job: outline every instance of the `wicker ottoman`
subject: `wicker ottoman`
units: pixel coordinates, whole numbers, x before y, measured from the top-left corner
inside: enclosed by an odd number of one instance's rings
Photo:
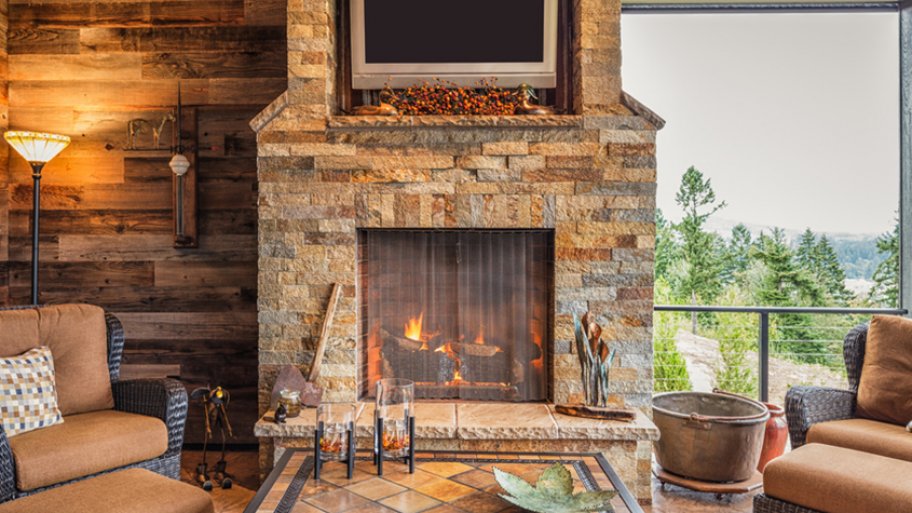
[[[36,513],[40,512],[67,513],[214,513],[213,504],[208,494],[199,488],[167,478],[144,469],[131,469],[115,472],[77,482],[4,503],[0,504],[0,513]]]
[[[774,461],[766,467],[764,475],[764,493],[754,499],[754,513],[907,513],[912,511],[912,463],[904,461],[838,447],[818,444],[808,444]]]

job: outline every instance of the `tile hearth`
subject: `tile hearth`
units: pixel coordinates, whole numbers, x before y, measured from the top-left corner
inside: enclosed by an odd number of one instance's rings
[[[607,456],[621,477],[638,498],[650,497],[649,466],[651,462],[651,443],[658,439],[658,429],[643,413],[639,413],[635,422],[599,421],[570,417],[556,413],[553,406],[544,404],[420,402],[416,405],[416,441],[418,450],[463,451],[541,451],[602,452]],[[300,416],[280,425],[273,423],[270,411],[256,424],[255,433],[257,437],[274,440],[277,458],[285,448],[312,448],[316,417],[316,409],[305,409]],[[362,402],[359,406],[356,437],[361,448],[369,447],[372,439],[374,403]]]

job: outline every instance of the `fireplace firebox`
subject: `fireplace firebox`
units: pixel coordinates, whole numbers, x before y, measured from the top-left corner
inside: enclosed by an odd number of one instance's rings
[[[379,378],[404,378],[416,381],[416,395],[426,399],[494,400],[523,402],[549,399],[554,251],[554,235],[552,230],[412,230],[366,229],[358,231],[360,323],[360,378],[362,398],[371,395]]]

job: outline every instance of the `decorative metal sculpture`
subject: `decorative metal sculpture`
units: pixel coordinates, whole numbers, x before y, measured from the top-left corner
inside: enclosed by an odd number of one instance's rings
[[[610,501],[616,496],[616,492],[608,490],[574,493],[573,479],[569,470],[562,463],[555,463],[540,475],[535,485],[530,484],[522,478],[494,467],[493,470],[498,483],[507,493],[498,495],[508,502],[525,510],[537,513],[566,513],[603,512],[610,513],[614,511]]]
[[[353,113],[354,115],[363,116],[397,116],[401,113],[389,102],[394,95],[391,89],[387,87],[382,90],[380,94],[380,101],[378,106],[368,105],[364,105],[355,107]]]
[[[176,117],[173,111],[168,111],[162,118],[157,125],[147,119],[139,118],[132,119],[127,122],[127,142],[126,149],[131,150],[157,150],[161,149],[161,138],[168,123],[170,123],[172,128],[172,133],[175,129]],[[152,137],[151,146],[147,147],[138,146],[140,137],[148,129]]]
[[[209,441],[213,434],[213,427],[219,431],[221,438],[221,456],[213,468],[214,480],[222,489],[228,489],[232,487],[233,482],[231,478],[231,474],[227,473],[227,463],[225,459],[227,439],[233,437],[233,433],[228,414],[228,406],[230,402],[230,393],[221,387],[202,387],[194,390],[190,396],[190,400],[200,402],[204,409],[205,429],[203,449],[203,460],[197,467],[196,479],[207,492],[213,489],[213,479],[210,479],[210,474],[207,462],[207,453]]]
[[[607,344],[601,339],[602,329],[598,323],[590,322],[588,312],[579,320],[574,313],[574,322],[577,353],[581,364],[581,375],[586,405],[601,408],[607,407],[608,402],[610,369],[616,354],[616,348],[609,349]]]
[[[533,87],[527,84],[521,84],[517,89],[517,95],[520,99],[520,103],[516,108],[516,114],[529,115],[552,115],[556,113],[553,108],[535,103],[539,99]]]

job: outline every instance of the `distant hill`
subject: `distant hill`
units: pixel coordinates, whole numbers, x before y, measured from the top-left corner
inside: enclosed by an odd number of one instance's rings
[[[827,236],[833,246],[849,280],[861,280],[870,281],[875,270],[882,258],[876,248],[876,241],[880,234],[868,233],[863,234],[841,233],[822,233]],[[720,218],[711,218],[707,224],[708,229],[717,233],[724,237],[729,237],[733,227],[740,223],[736,221]],[[767,226],[743,223],[750,230],[754,237],[758,236],[762,231],[768,232],[772,230],[773,226]],[[785,233],[793,245],[795,245],[803,230],[786,229]]]

